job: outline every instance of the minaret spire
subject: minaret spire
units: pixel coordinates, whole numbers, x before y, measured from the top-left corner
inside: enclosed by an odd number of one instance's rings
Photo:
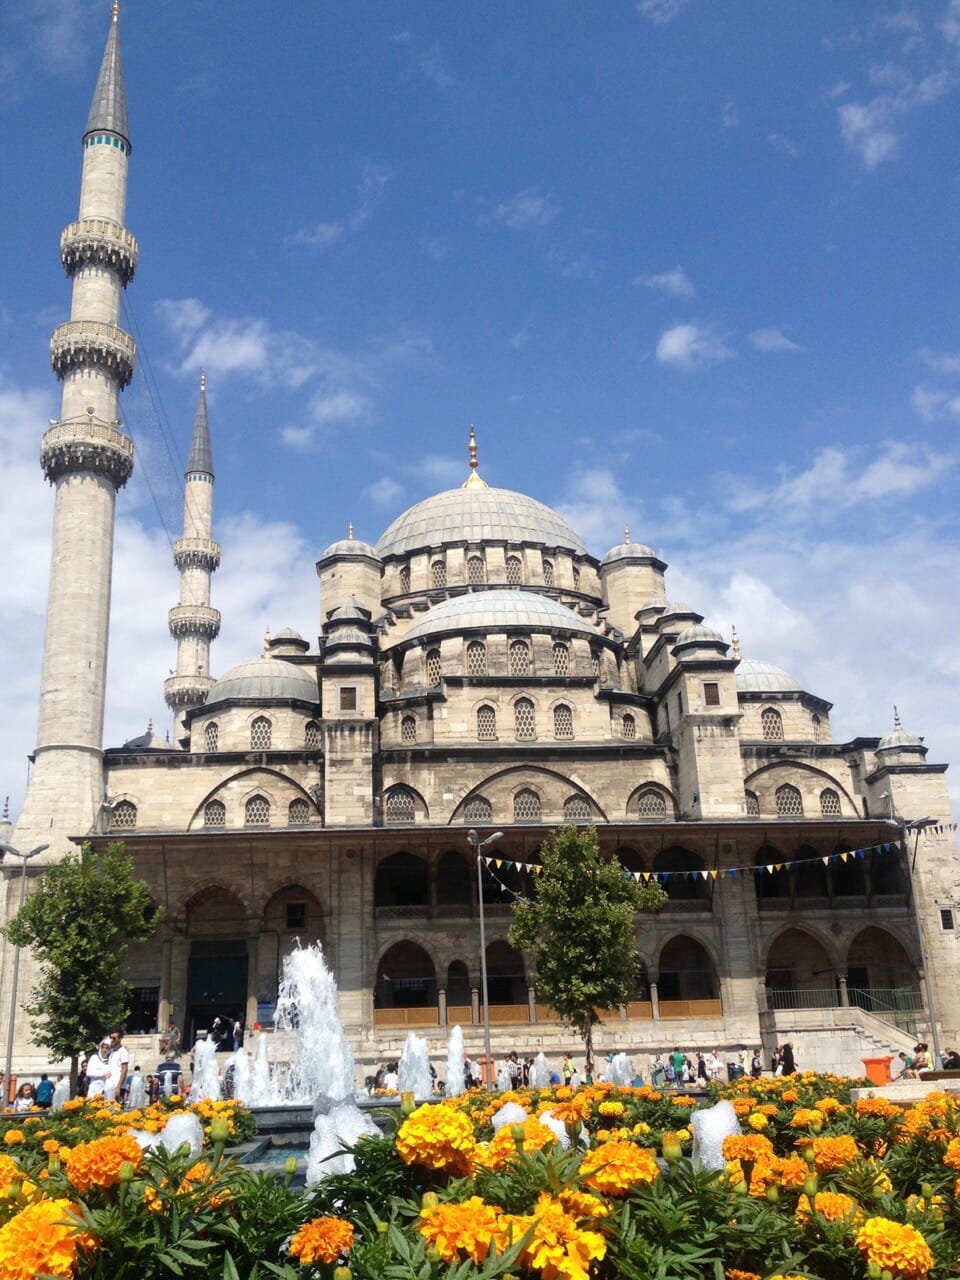
[[[212,538],[214,473],[208,421],[205,374],[201,371],[198,398],[187,468],[185,474],[183,536],[174,544],[174,561],[181,574],[180,600],[168,615],[170,633],[177,642],[176,673],[164,682],[165,700],[171,709],[180,713],[202,704],[214,682],[209,675],[209,649],[220,630],[220,614],[210,603],[211,575],[220,564],[220,547]]]
[[[468,446],[470,473],[467,479],[461,487],[488,487],[479,474],[478,468],[476,434],[473,424],[470,425]]]

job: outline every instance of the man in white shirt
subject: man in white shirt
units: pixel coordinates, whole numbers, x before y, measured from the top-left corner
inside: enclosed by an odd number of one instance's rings
[[[122,1095],[129,1068],[129,1055],[122,1043],[122,1035],[120,1029],[116,1028],[110,1032],[110,1053],[107,1066],[107,1072],[104,1093],[105,1098],[109,1101],[115,1100],[122,1101]]]

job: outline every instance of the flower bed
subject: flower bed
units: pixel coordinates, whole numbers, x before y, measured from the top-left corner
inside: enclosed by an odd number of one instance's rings
[[[956,1275],[960,1250],[960,1103],[939,1092],[904,1110],[876,1097],[852,1103],[849,1080],[808,1075],[717,1086],[714,1094],[731,1100],[744,1132],[724,1142],[725,1169],[698,1173],[689,1161],[693,1099],[647,1088],[618,1090],[608,1086],[468,1094],[403,1116],[395,1138],[363,1138],[355,1149],[356,1172],[327,1179],[304,1191],[292,1187],[292,1167],[282,1177],[250,1172],[223,1154],[226,1144],[252,1133],[252,1117],[232,1103],[161,1107],[124,1113],[110,1105],[70,1104],[63,1111],[0,1119],[0,1280],[33,1280],[37,1276],[142,1280],[175,1275],[247,1280],[359,1277],[421,1280],[509,1276],[548,1280],[700,1280],[880,1280],[943,1280]],[[171,1117],[192,1111],[201,1118],[206,1139],[201,1154],[143,1152],[128,1131],[160,1132]]]

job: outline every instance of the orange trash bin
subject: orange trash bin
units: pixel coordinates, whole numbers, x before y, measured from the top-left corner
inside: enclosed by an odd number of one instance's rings
[[[865,1057],[860,1060],[864,1063],[866,1077],[874,1084],[882,1086],[891,1083],[891,1076],[890,1065],[893,1060],[892,1055],[873,1057]]]

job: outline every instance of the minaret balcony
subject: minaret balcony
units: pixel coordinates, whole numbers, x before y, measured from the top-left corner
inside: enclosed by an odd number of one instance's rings
[[[136,356],[136,344],[131,336],[115,325],[99,321],[82,320],[65,322],[55,329],[51,338],[51,365],[58,378],[62,379],[71,371],[92,366],[101,366],[116,379],[119,390],[128,385],[132,377]]]
[[[132,280],[136,270],[138,258],[138,242],[132,234],[113,220],[101,218],[86,218],[68,225],[61,234],[61,260],[67,275],[71,277],[82,268],[89,265],[104,267],[115,271],[124,287]]]
[[[212,677],[197,675],[190,676],[176,675],[164,680],[164,695],[167,706],[174,710],[202,706],[215,682]]]
[[[175,638],[187,636],[201,636],[213,641],[219,633],[221,620],[220,612],[213,607],[201,605],[180,605],[169,610],[168,619],[170,633]]]
[[[133,441],[116,427],[86,419],[70,422],[58,423],[49,428],[42,438],[40,461],[47,480],[53,483],[66,473],[93,472],[109,477],[118,489],[124,486],[133,470],[134,450]]]
[[[187,568],[197,568],[212,572],[219,567],[221,550],[220,545],[212,540],[201,538],[180,538],[174,544],[174,560],[177,568],[182,571]]]

